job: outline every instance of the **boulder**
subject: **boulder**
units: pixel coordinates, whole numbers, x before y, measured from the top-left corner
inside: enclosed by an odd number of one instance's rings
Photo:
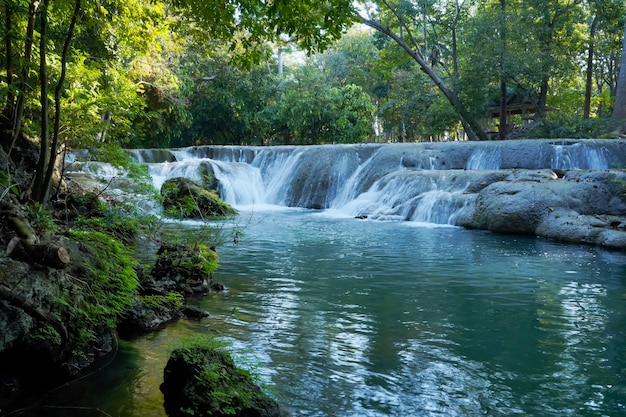
[[[524,171],[511,171],[504,180],[493,182],[478,192],[471,214],[461,216],[459,225],[472,228],[489,230],[497,232],[533,235],[569,242],[589,243],[617,249],[626,249],[626,173],[618,170],[574,170],[562,172],[558,175],[550,170]]]
[[[228,353],[221,349],[197,344],[177,349],[172,353],[164,370],[164,380],[160,388],[164,395],[164,404],[166,412],[170,417],[186,417],[190,416],[203,417],[211,416],[216,417],[234,416],[241,417],[286,417],[290,415],[277,402],[262,391],[256,384],[248,372],[236,366]]]
[[[226,217],[236,215],[236,211],[230,206],[219,198],[218,194],[213,190],[209,190],[202,187],[187,178],[177,177],[165,181],[161,188],[162,203],[163,207],[167,212],[175,217],[195,219],[203,219],[221,217]]]
[[[150,272],[150,276],[142,280],[142,287],[146,290],[159,294],[164,294],[175,291],[185,295],[201,294],[209,291],[212,284],[212,272],[218,267],[218,256],[214,249],[200,245],[194,246],[179,244],[163,244],[157,252],[157,258],[154,266]]]

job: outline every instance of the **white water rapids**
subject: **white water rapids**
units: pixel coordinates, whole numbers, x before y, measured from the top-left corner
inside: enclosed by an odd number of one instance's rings
[[[269,206],[281,206],[331,210],[338,216],[448,224],[455,224],[455,219],[465,210],[472,207],[477,191],[493,180],[504,169],[607,169],[625,159],[621,141],[538,141],[376,145],[336,145],[301,147],[290,146],[266,147],[207,146],[170,150],[137,150],[129,152],[138,162],[147,164],[154,185],[158,190],[167,179],[184,176],[201,184],[207,175],[216,177],[221,198],[234,207],[245,210],[258,209]]]

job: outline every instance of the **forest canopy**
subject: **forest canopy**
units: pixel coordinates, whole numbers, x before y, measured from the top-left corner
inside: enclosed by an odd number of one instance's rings
[[[621,0],[502,0],[476,1],[468,0],[300,1],[102,0],[5,0],[0,3],[0,32],[2,36],[0,87],[0,143],[8,153],[22,136],[38,140],[41,151],[33,193],[44,200],[50,180],[52,163],[62,149],[97,147],[109,142],[124,147],[168,147],[198,144],[300,144],[512,138],[517,137],[596,137],[606,135],[618,88],[625,28],[626,4]],[[613,122],[617,134],[623,128]]]

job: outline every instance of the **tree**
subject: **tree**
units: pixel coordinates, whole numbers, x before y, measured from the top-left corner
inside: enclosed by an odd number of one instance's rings
[[[625,21],[621,64],[618,81],[617,82],[617,89],[616,96],[611,119],[610,127],[611,131],[620,134],[626,134],[626,23]]]
[[[590,117],[595,115],[599,119],[606,117],[605,110],[611,107],[616,91],[618,73],[620,66],[620,60],[623,41],[622,32],[624,21],[626,17],[626,3],[620,0],[589,0],[590,18],[596,21],[595,36],[590,35],[589,44],[589,49],[593,46],[593,54],[588,50],[588,58],[593,55],[592,77],[591,94],[589,106]]]
[[[1,52],[4,69],[1,95],[5,100],[0,121],[0,145],[9,153],[20,136],[36,136],[40,144],[40,156],[34,177],[31,199],[43,202],[47,201],[52,169],[62,143],[61,132],[72,132],[64,137],[82,138],[79,132],[88,132],[80,125],[75,129],[62,129],[63,122],[72,123],[71,114],[79,115],[76,120],[84,120],[87,115],[93,130],[100,130],[97,135],[90,134],[92,143],[112,136],[106,126],[125,126],[126,142],[136,134],[132,128],[148,122],[166,132],[165,123],[185,125],[187,116],[184,107],[186,77],[183,70],[174,68],[181,53],[165,56],[164,51],[174,51],[176,33],[182,33],[189,39],[205,40],[211,38],[228,42],[231,52],[244,50],[242,61],[255,62],[267,53],[266,43],[284,34],[309,52],[322,50],[342,34],[356,16],[351,2],[342,0],[285,2],[242,1],[208,2],[193,0],[110,0],[83,3],[79,0],[6,0],[0,9],[0,32],[5,48]],[[151,75],[145,68],[159,68]],[[74,74],[90,76],[85,81]],[[27,116],[29,124],[22,123]]]
[[[371,128],[375,109],[368,94],[359,86],[352,84],[337,86],[329,85],[327,76],[316,66],[308,65],[294,71],[292,78],[282,83],[278,98],[272,104],[267,100],[268,105],[259,113],[266,121],[266,137],[275,143],[298,144],[347,143],[364,142],[373,133]]]
[[[391,39],[405,51],[418,65],[421,71],[425,73],[446,98],[457,113],[467,135],[470,140],[485,140],[487,137],[480,123],[467,109],[463,103],[457,91],[450,87],[437,68],[440,61],[435,55],[437,50],[432,44],[429,46],[427,35],[427,22],[423,21],[421,27],[416,27],[413,23],[417,15],[426,15],[426,2],[422,6],[424,11],[417,10],[413,3],[401,1],[395,2],[384,0],[375,5],[367,4],[365,8],[367,14],[362,15],[361,19],[364,24],[385,35]],[[421,45],[418,41],[418,36],[416,32],[421,29],[425,35],[421,40]],[[385,22],[393,22],[393,27]]]

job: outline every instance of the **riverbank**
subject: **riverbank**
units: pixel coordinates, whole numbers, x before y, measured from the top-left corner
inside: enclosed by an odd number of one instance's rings
[[[192,244],[176,234],[167,235],[169,243],[165,245],[159,219],[150,214],[140,214],[131,202],[102,194],[107,185],[101,185],[89,191],[68,179],[60,187],[48,205],[20,203],[20,185],[2,188],[0,195],[0,246],[6,249],[0,256],[0,416],[14,409],[37,407],[40,398],[56,387],[82,375],[116,349],[118,332],[128,337],[153,331],[176,319],[205,317],[208,313],[186,305],[185,297],[219,290],[223,287],[211,280],[211,274],[219,266],[215,248],[196,238]],[[0,174],[27,179],[32,171],[29,165],[17,165],[0,150]],[[144,250],[149,247],[155,251],[153,264],[141,265],[136,254],[138,246]]]

